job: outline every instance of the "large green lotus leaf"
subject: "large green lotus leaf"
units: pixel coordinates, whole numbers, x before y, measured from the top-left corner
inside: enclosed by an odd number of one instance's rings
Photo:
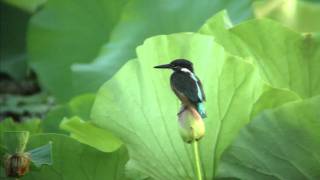
[[[72,67],[74,74],[73,82],[82,88],[86,87],[85,91],[95,91],[119,69],[126,61],[135,57],[135,48],[143,42],[146,38],[160,34],[166,34],[178,32],[195,31],[210,17],[215,13],[223,9],[227,9],[230,13],[232,20],[237,23],[252,16],[251,4],[251,0],[235,1],[211,0],[194,1],[192,0],[152,0],[136,0],[130,2],[125,9],[121,19],[112,34],[111,39],[108,43],[104,45],[99,56],[95,60],[93,63],[86,65],[76,65]]]
[[[284,27],[278,23],[267,19],[255,20],[251,20],[234,27],[230,28],[220,25],[228,22],[227,19],[223,12],[218,16],[216,16],[211,19],[200,29],[200,33],[214,36],[215,40],[220,44],[228,51],[235,55],[242,57],[252,57],[251,59],[258,67],[260,72],[264,79],[273,86],[279,88],[287,88],[293,91],[303,98],[311,97],[320,94],[320,38],[319,34],[310,34],[302,35]],[[242,50],[247,49],[248,51]]]
[[[144,39],[153,35],[177,32],[194,31],[198,29],[203,23],[208,18],[218,11],[225,8],[229,10],[235,22],[238,22],[252,16],[251,1],[247,0],[237,2],[233,1],[211,0],[196,1],[190,0],[156,0],[152,1],[148,0],[132,0],[126,5],[126,0],[119,1],[101,0],[93,2],[86,0],[55,0],[47,3],[44,9],[34,16],[31,20],[28,39],[28,47],[31,59],[31,64],[38,74],[42,84],[46,88],[51,92],[60,100],[68,100],[76,94],[90,91],[94,92],[128,60],[135,57],[135,47],[142,43]],[[78,66],[72,67],[74,73],[71,77],[71,64],[76,63],[86,63],[90,62],[96,57],[95,63],[91,65]],[[96,58],[103,44],[105,44],[98,58]],[[109,41],[107,44],[111,29],[113,32]],[[113,26],[118,22],[117,26]],[[121,13],[121,19],[119,19]]]
[[[127,151],[123,146],[118,150],[111,153],[104,153],[86,145],[82,144],[75,140],[65,135],[51,134],[41,134],[39,135],[35,135],[30,137],[27,149],[32,149],[47,144],[50,140],[52,143],[53,165],[49,166],[43,166],[39,169],[32,169],[23,179],[47,179],[51,180],[70,179],[88,180],[95,179],[102,179],[121,180],[125,179],[124,174],[124,166],[128,159]]]
[[[128,148],[131,160],[135,164],[135,168],[155,179],[194,179],[193,162],[193,157],[190,145],[183,142],[178,131],[177,113],[179,109],[179,102],[170,90],[169,79],[170,71],[154,69],[155,65],[167,63],[176,58],[185,58],[193,61],[196,74],[202,79],[207,98],[206,108],[209,116],[205,119],[206,135],[200,142],[201,156],[206,178],[210,179],[214,177],[215,169],[220,155],[233,139],[241,127],[248,122],[253,105],[266,90],[270,90],[269,86],[265,85],[252,64],[226,53],[222,47],[213,41],[211,37],[198,34],[184,33],[165,36],[159,36],[146,40],[144,44],[137,48],[138,59],[129,61],[112,79],[104,84],[98,93],[92,112],[93,122],[100,127],[110,130],[124,142]]]
[[[241,130],[239,135],[236,139],[223,155],[219,167],[219,177],[232,177],[249,180],[259,179],[263,180],[280,179],[289,179],[293,180],[308,179],[320,179],[320,135],[319,131],[320,127],[320,95],[312,98],[301,101],[290,102],[280,107],[273,109],[264,111],[247,126]]]
[[[118,20],[122,9],[127,0],[117,0],[113,1],[105,0],[92,1],[84,0],[54,0],[48,2],[42,10],[32,17],[28,31],[28,51],[30,55],[30,64],[38,74],[41,84],[58,98],[58,100],[65,101],[72,97],[74,91],[80,89],[79,87],[75,88],[71,80],[71,72],[70,67],[73,62],[90,62],[97,54],[100,48],[109,38],[109,34]],[[87,85],[83,84],[84,88]]]

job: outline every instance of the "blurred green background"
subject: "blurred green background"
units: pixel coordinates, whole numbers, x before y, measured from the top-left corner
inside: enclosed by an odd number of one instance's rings
[[[91,2],[83,0],[75,1],[70,0],[66,1],[58,0],[54,1],[36,0],[29,1],[11,0],[1,0],[1,50],[0,83],[1,103],[0,119],[11,117],[18,121],[22,119],[35,117],[44,118],[49,110],[60,104],[64,104],[81,94],[96,93],[97,89],[115,73],[125,62],[135,57],[135,47],[141,44],[143,40],[154,35],[182,32],[195,31],[210,17],[222,9],[227,9],[233,23],[237,24],[255,17],[260,18],[269,17],[287,26],[301,32],[320,32],[320,24],[317,20],[320,10],[319,1],[274,0],[260,1],[247,0],[239,1],[202,0],[197,2],[184,0],[166,1],[121,0],[121,1],[102,0]]]
[[[103,131],[90,122],[90,115],[98,90],[102,85],[113,77],[124,64],[137,56],[136,47],[143,44],[144,40],[153,36],[184,32],[197,32],[207,20],[220,11],[226,9],[234,27],[248,20],[269,18],[292,30],[303,35],[311,34],[319,37],[320,27],[320,0],[314,0],[178,0],[34,0],[1,0],[0,5],[1,42],[0,53],[0,132],[7,130],[28,130],[37,135],[32,138],[30,147],[34,147],[52,138],[59,144],[68,143],[67,152],[71,154],[72,147],[77,147],[79,154],[86,152],[85,158],[93,162],[99,159],[106,159],[104,166],[112,168],[115,160],[121,169],[110,171],[111,175],[117,174],[118,178],[124,177],[123,168],[128,159],[127,150],[123,147],[116,151],[123,143],[111,133],[107,131]],[[64,168],[71,167],[76,155],[71,155],[66,157],[56,157],[60,161],[71,163]],[[137,179],[147,179],[148,177],[134,171],[128,173]],[[107,176],[103,169],[97,169],[97,177]],[[29,178],[42,178],[42,174],[33,174]],[[83,132],[87,130],[93,132],[92,137]],[[46,133],[56,133],[53,138]],[[52,179],[60,179],[56,175],[52,175]],[[73,176],[66,174],[65,178]],[[106,137],[111,141],[105,142]],[[80,173],[79,178],[85,176]],[[136,166],[132,163],[127,166]],[[90,172],[95,171],[88,167]],[[71,132],[72,139],[68,136]],[[14,123],[20,123],[19,127]]]

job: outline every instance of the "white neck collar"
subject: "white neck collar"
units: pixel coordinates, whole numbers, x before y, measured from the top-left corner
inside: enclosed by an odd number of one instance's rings
[[[192,73],[189,69],[185,68],[181,68],[181,71],[184,72],[188,73]]]

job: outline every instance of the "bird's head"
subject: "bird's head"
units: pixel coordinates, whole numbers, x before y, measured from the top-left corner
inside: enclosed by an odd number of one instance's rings
[[[160,65],[153,67],[156,68],[164,68],[171,69],[175,71],[184,71],[186,69],[190,71],[191,72],[193,72],[193,64],[189,61],[185,59],[176,59],[171,62],[172,63]]]

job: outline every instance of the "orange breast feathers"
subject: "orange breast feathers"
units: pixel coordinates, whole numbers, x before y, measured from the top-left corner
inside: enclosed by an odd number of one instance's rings
[[[186,106],[193,106],[191,102],[190,104],[190,102],[186,96],[182,93],[181,93],[176,89],[172,86],[171,87],[173,91],[180,100],[183,105]]]

